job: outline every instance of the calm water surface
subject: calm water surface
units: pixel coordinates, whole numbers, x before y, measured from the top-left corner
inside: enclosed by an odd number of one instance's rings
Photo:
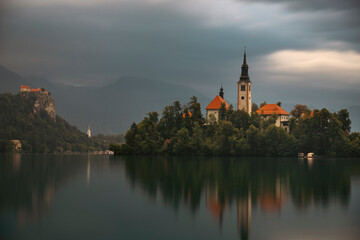
[[[196,157],[189,158],[88,156],[30,155],[0,155],[0,239],[177,239],[355,239],[360,239],[360,159],[316,159],[311,161],[298,159],[236,158],[226,157],[222,158]]]

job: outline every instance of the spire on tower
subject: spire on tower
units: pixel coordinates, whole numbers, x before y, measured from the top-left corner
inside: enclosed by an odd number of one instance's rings
[[[244,59],[243,64],[247,64],[246,57],[246,46],[244,46]]]
[[[223,100],[224,98],[224,94],[222,85],[221,84],[220,93],[219,91],[219,95]]]
[[[248,74],[248,68],[249,68],[247,63],[246,54],[246,46],[244,46],[244,52],[243,63],[241,69],[241,75],[239,80],[242,81],[250,81],[250,78]]]

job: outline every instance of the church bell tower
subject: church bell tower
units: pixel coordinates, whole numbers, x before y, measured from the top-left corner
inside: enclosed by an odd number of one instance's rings
[[[246,56],[246,47],[244,50],[244,58],[243,63],[241,69],[241,75],[238,82],[237,81],[238,87],[237,106],[237,110],[245,110],[249,115],[252,111],[252,107],[251,90],[251,84],[250,78],[248,72],[249,67],[247,63]]]

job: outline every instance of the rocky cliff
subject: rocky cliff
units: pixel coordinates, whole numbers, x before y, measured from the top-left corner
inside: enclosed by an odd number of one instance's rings
[[[24,98],[29,101],[33,101],[33,112],[34,114],[38,114],[42,110],[46,111],[47,113],[53,121],[56,121],[56,114],[55,103],[54,99],[50,97],[48,93],[42,92],[21,92],[20,95]]]

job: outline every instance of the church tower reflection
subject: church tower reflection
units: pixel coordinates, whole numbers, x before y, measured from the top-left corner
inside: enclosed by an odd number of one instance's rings
[[[248,196],[243,198],[239,197],[237,201],[237,227],[239,235],[241,240],[247,240],[249,235],[250,228],[251,222],[251,213],[252,215],[251,207],[252,209],[251,196],[250,192],[249,190]]]
[[[87,181],[87,188],[89,188],[90,182],[91,165],[90,164],[90,155],[88,155],[87,164],[87,179],[86,177]]]

